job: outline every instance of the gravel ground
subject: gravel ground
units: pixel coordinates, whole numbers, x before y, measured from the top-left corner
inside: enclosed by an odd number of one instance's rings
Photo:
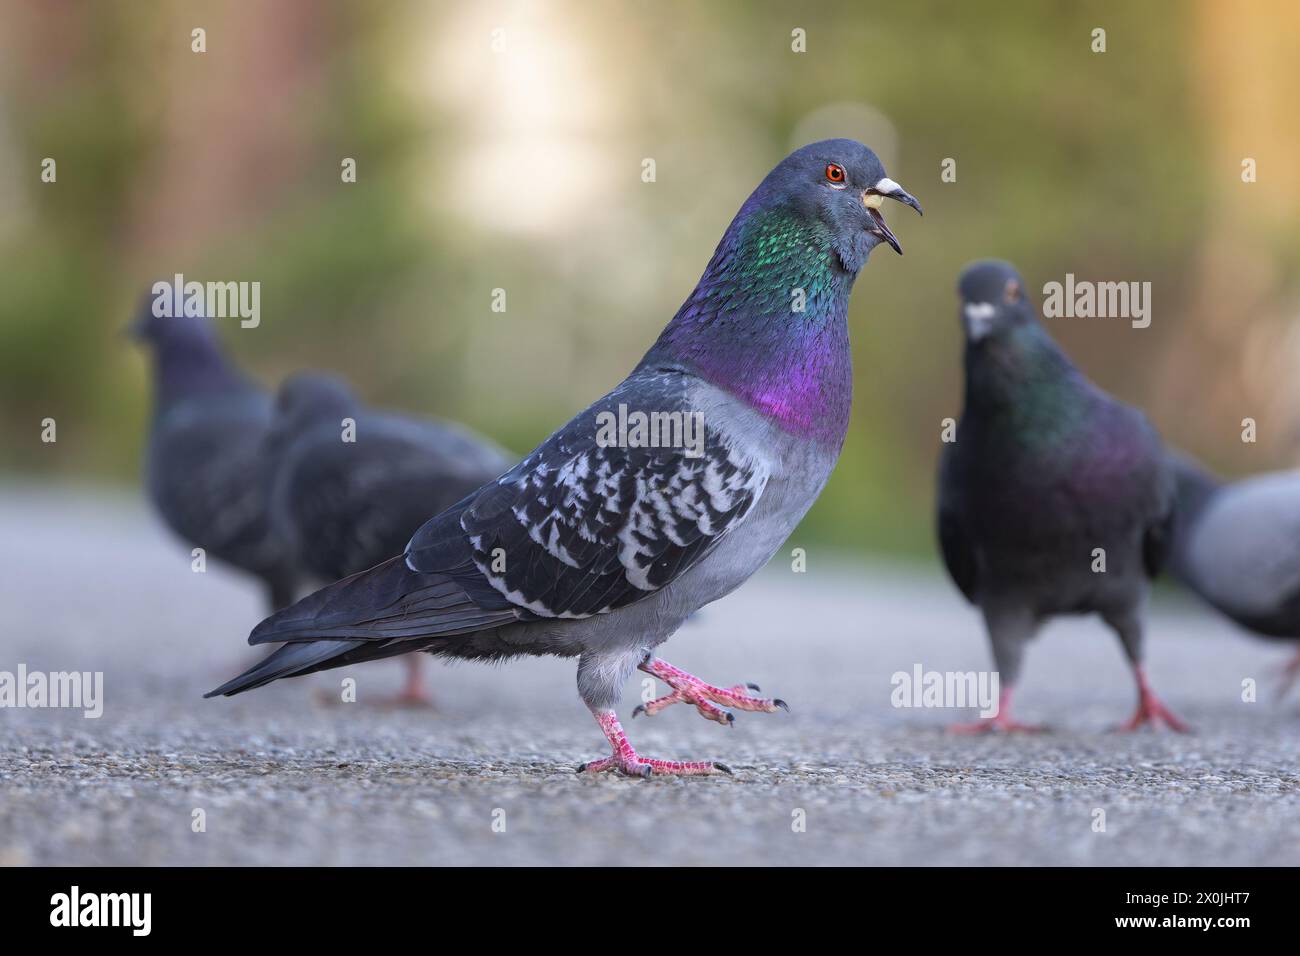
[[[980,624],[934,567],[910,570],[838,561],[811,548],[807,574],[793,574],[780,560],[735,595],[703,611],[664,648],[667,660],[719,683],[753,680],[791,704],[791,714],[741,714],[728,730],[683,707],[627,724],[636,747],[650,756],[722,759],[734,777],[637,780],[576,776],[574,765],[604,753],[602,738],[575,695],[573,662],[531,659],[502,667],[428,662],[437,712],[383,709],[373,703],[399,686],[401,667],[389,661],[283,683],[233,699],[203,701],[200,695],[252,660],[242,638],[260,616],[259,594],[242,579],[213,568],[201,575],[134,500],[73,490],[0,489],[0,593],[5,608],[0,671],[103,670],[105,707],[99,720],[63,709],[0,709],[0,864],[1164,864],[1300,864],[1299,710],[1272,694],[1285,648],[1243,637],[1231,626],[1171,597],[1157,602],[1148,654],[1151,677],[1169,705],[1197,729],[1194,734],[1108,732],[1132,708],[1133,689],[1116,640],[1092,619],[1057,622],[1030,649],[1019,716],[1049,722],[1054,732],[1034,737],[957,737],[943,727],[970,712],[892,707],[890,675],[911,669],[972,670],[988,666]],[[338,703],[342,678],[356,678],[358,703]],[[1259,703],[1241,701],[1245,678],[1259,681]],[[633,680],[620,713],[627,718],[642,688]],[[204,812],[205,832],[192,830],[196,808]]]

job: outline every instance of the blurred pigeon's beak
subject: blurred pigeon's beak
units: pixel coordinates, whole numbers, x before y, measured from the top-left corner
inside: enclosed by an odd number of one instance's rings
[[[914,208],[920,214],[924,214],[918,201],[898,184],[887,178],[882,178],[872,187],[864,191],[862,200],[873,222],[871,231],[885,241],[901,255],[903,251],[896,237],[887,225],[880,210],[885,198],[896,200]]]
[[[965,302],[963,306],[963,316],[966,334],[972,342],[978,342],[987,336],[992,330],[992,324],[998,310],[994,304],[985,302]]]

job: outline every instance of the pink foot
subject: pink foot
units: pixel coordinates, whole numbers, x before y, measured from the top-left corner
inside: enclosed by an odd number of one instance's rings
[[[640,665],[640,669],[663,681],[672,689],[671,693],[639,706],[633,712],[633,718],[643,713],[650,717],[675,703],[683,702],[692,704],[703,717],[727,725],[734,723],[734,715],[723,708],[728,707],[745,711],[771,713],[779,709],[789,711],[788,705],[780,699],[769,699],[752,696],[748,691],[758,692],[760,687],[751,683],[724,688],[709,684],[690,674],[660,659],[652,657]]]
[[[994,732],[1019,733],[1041,733],[1047,730],[1046,726],[1022,723],[1010,717],[1011,688],[1005,688],[1000,692],[998,712],[995,716],[968,723],[960,723],[949,726],[948,732],[960,735],[971,735]]]
[[[389,696],[376,701],[375,706],[380,708],[395,709],[425,709],[432,710],[437,709],[431,697],[424,691],[411,691],[405,688],[396,695]]]
[[[1165,707],[1152,690],[1147,682],[1143,668],[1139,665],[1134,668],[1139,690],[1139,702],[1136,712],[1128,721],[1116,728],[1117,732],[1132,732],[1147,724],[1157,725],[1162,722],[1175,731],[1182,733],[1189,733],[1191,728]]]
[[[674,703],[689,702],[693,704],[701,715],[707,719],[729,726],[734,723],[734,714],[716,706],[703,697],[688,698],[684,693],[675,690],[666,695],[636,707],[631,714],[633,718],[642,715],[653,716]]]
[[[967,723],[959,723],[948,726],[948,732],[959,735],[972,735],[995,732],[1020,733],[1043,733],[1049,729],[1044,725],[1022,723],[1000,713],[998,716]]]
[[[698,761],[684,762],[645,758],[638,755],[629,742],[613,710],[592,711],[594,716],[610,743],[613,751],[611,756],[585,763],[576,768],[579,773],[594,773],[613,770],[630,776],[649,777],[654,774],[679,775],[711,775],[719,772],[731,774],[731,770],[723,764],[711,761]]]

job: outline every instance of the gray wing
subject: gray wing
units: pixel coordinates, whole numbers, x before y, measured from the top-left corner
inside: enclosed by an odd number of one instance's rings
[[[1193,586],[1211,603],[1265,633],[1289,632],[1300,635],[1300,471],[1259,476],[1223,487],[1215,496],[1193,528],[1184,553]]]
[[[615,414],[620,403],[631,409],[689,412],[680,404],[685,385],[673,374],[648,383],[629,381],[573,420],[498,481],[485,487],[453,512],[433,520],[414,536],[408,549],[408,565],[423,572],[446,571],[459,561],[467,543],[472,556],[474,585],[484,584],[532,616],[573,618],[606,612],[631,604],[668,585],[707,554],[750,513],[770,477],[766,463],[738,450],[722,433],[706,428],[702,454],[691,458],[682,448],[606,447],[597,440],[599,414]]]

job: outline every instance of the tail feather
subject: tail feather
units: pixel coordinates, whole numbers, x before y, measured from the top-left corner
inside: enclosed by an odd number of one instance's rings
[[[417,572],[410,569],[401,555],[330,585],[262,621],[250,635],[249,644],[320,638],[384,639],[463,633],[517,619],[518,609],[500,597],[485,607],[481,598],[471,598],[462,582],[451,574]]]
[[[284,677],[299,676],[317,670],[340,665],[330,661],[362,645],[365,641],[337,641],[327,640],[285,644],[247,671],[205,694],[205,698],[228,696],[259,687]]]
[[[227,696],[264,685],[275,680],[419,650],[440,638],[466,634],[520,620],[521,610],[498,595],[472,597],[454,573],[424,573],[411,570],[402,555],[327,586],[260,622],[249,637],[249,644],[285,643],[257,665],[204,696]]]

